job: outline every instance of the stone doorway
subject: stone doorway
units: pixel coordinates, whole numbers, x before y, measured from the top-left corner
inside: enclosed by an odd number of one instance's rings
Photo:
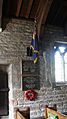
[[[8,81],[8,73],[7,72],[2,70],[1,68],[0,70],[0,116],[10,115],[9,114],[9,94]]]
[[[9,119],[11,114],[11,108],[10,110],[11,104],[10,103],[11,97],[11,93],[12,93],[11,89],[12,83],[11,85],[12,79],[12,72],[11,67],[12,69],[11,64],[0,64],[0,119]]]

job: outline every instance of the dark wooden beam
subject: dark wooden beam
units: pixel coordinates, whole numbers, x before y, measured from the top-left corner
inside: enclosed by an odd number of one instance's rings
[[[33,3],[30,13],[29,17],[34,19],[36,17],[36,13],[39,5],[40,0],[34,0]]]
[[[61,1],[61,2],[58,1],[57,3],[53,3],[56,4],[56,5],[53,10],[55,10],[55,11],[52,16],[51,22],[53,23],[51,24],[55,24],[55,23],[58,17],[59,18],[61,15],[61,11],[63,7],[63,3],[62,0]],[[62,20],[62,19],[61,18],[61,20]]]
[[[17,5],[16,15],[18,18],[19,15],[22,3],[22,0],[18,0]]]
[[[49,11],[53,0],[46,0],[44,11],[44,12],[42,20],[42,24],[45,24],[47,16],[48,16],[48,13]]]
[[[0,0],[0,32],[2,32],[2,12],[3,0]]]
[[[23,1],[23,3],[21,7],[20,15],[21,17],[25,17],[26,9],[25,3],[24,2],[26,1]]]
[[[67,1],[65,0],[63,2],[63,6],[67,6]]]
[[[39,2],[37,10],[35,14],[35,17],[38,18],[40,14],[42,7],[43,0],[39,0]]]
[[[30,13],[31,8],[32,6],[33,0],[29,0],[29,2],[26,12],[25,17],[28,18]]]
[[[38,32],[38,36],[40,36],[40,32],[42,23],[46,24],[45,23],[46,20],[50,7],[53,0],[41,0],[43,1],[39,1],[41,2],[39,7],[39,11],[36,17],[37,21],[37,26]]]

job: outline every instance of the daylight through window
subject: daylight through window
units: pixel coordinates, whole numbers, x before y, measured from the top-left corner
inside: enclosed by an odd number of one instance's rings
[[[67,45],[56,45],[54,46],[55,54],[54,56],[55,60],[55,81],[61,83],[66,83],[67,81]]]

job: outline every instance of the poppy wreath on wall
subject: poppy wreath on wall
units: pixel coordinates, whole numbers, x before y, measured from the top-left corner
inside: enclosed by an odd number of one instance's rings
[[[24,92],[24,97],[25,95],[26,99],[32,101],[36,99],[36,92],[35,91],[31,89],[32,90],[28,90]]]

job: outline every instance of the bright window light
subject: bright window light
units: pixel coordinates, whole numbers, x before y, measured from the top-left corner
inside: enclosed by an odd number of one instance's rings
[[[64,53],[64,52],[66,48],[64,47],[59,47],[60,52],[63,53]]]
[[[59,47],[61,46],[57,47],[54,47],[55,51],[55,56],[54,54],[55,62],[55,81],[61,83],[65,82],[64,83],[67,81],[67,53],[66,46],[64,47]],[[65,52],[65,50],[66,50],[66,51]]]

